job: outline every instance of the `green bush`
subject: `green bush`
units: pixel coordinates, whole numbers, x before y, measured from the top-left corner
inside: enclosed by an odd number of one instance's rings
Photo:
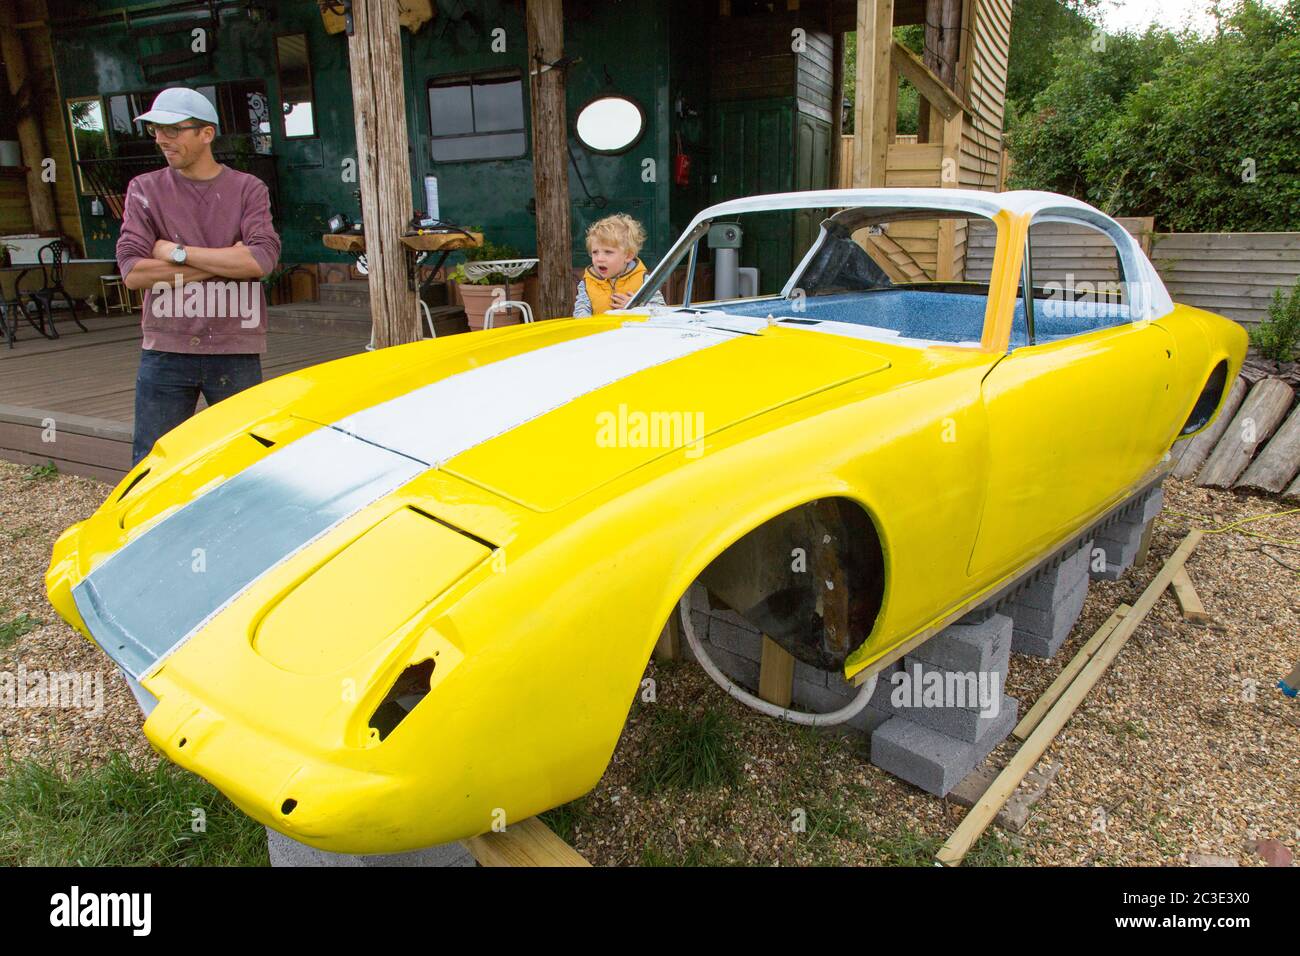
[[[1154,216],[1161,231],[1288,231],[1300,221],[1300,169],[1295,150],[1300,138],[1300,0],[1274,8],[1253,0],[1244,0],[1229,12],[1213,35],[1175,34],[1153,28],[1142,35],[1105,36],[1104,45],[1091,38],[1066,38],[1056,50],[1053,78],[1007,135],[1013,161],[1011,187],[1046,189],[1082,197],[1115,216]]]
[[[1300,353],[1300,278],[1290,292],[1284,296],[1281,289],[1275,290],[1269,307],[1267,319],[1250,331],[1250,341],[1266,358],[1284,362],[1293,361]]]

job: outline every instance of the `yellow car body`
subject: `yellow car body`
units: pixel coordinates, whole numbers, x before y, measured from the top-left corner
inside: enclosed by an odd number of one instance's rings
[[[962,347],[856,339],[789,324],[704,313],[613,314],[472,333],[353,356],[274,379],[211,407],[162,438],[93,515],[58,538],[47,577],[49,599],[62,617],[99,645],[156,699],[143,730],[158,751],[215,784],[251,817],[300,841],[337,852],[388,853],[465,838],[559,805],[592,789],[606,768],[655,642],[683,592],[727,547],[774,517],[818,499],[848,498],[868,513],[883,549],[883,590],[874,619],[843,662],[842,674],[859,681],[991,594],[1149,483],[1200,403],[1206,426],[1223,398],[1206,392],[1216,367],[1231,381],[1244,358],[1246,334],[1234,322],[1180,305],[1154,318],[1011,350],[1008,343],[1026,230],[1046,194],[865,190],[761,198],[835,208],[906,201],[952,208],[955,193],[986,209],[1000,235],[980,342]],[[637,440],[652,410],[681,410],[669,441]],[[373,723],[411,679],[418,702],[382,732]],[[696,222],[730,213],[725,203]]]

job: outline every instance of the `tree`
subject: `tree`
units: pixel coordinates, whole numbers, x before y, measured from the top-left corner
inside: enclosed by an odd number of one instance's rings
[[[1213,35],[1176,34],[1154,28],[1139,36],[1131,34],[1062,41],[1053,53],[1053,76],[1008,134],[1013,188],[1039,188],[1070,194],[1088,200],[1113,215],[1155,216],[1160,229],[1179,231],[1268,231],[1293,229],[1300,218],[1300,162],[1295,145],[1300,141],[1300,0],[1273,9],[1256,0],[1243,0],[1223,16]]]
[[[1046,86],[1052,77],[1055,51],[1061,40],[1078,41],[1092,37],[1098,28],[1092,18],[1100,0],[1015,0],[1013,5],[1006,96],[1009,107],[1018,112],[1027,109],[1036,94]]]

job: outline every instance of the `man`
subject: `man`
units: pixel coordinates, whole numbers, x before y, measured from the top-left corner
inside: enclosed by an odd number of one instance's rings
[[[260,279],[271,272],[279,258],[280,240],[272,225],[268,189],[261,180],[216,162],[210,149],[218,127],[218,113],[204,95],[190,88],[170,88],[158,94],[150,110],[137,117],[165,156],[167,167],[135,177],[128,185],[116,255],[126,287],[143,290],[143,348],[136,386],[133,465],[147,455],[156,440],[194,414],[200,393],[210,405],[262,381],[260,355],[266,351],[266,302]]]

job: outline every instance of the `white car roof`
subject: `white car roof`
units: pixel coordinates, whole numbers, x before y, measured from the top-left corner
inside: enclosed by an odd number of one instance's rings
[[[990,217],[1003,210],[1018,214],[1035,212],[1048,207],[1067,208],[1103,215],[1092,206],[1074,198],[1049,192],[1026,190],[1002,192],[949,188],[858,188],[849,189],[806,191],[767,194],[728,201],[707,208],[697,215],[691,224],[729,214],[781,209],[866,206],[936,208],[969,212]]]
[[[1089,204],[1068,196],[1044,191],[1024,190],[997,192],[951,188],[858,188],[851,189],[804,191],[768,194],[732,200],[706,208],[695,217],[682,236],[689,235],[700,222],[736,214],[788,209],[863,207],[937,209],[992,217],[1003,211],[1034,216],[1040,221],[1061,221],[1087,224],[1107,234],[1115,243],[1125,264],[1125,271],[1131,287],[1133,318],[1155,320],[1173,310],[1173,302],[1161,279],[1137,240],[1113,219]]]

